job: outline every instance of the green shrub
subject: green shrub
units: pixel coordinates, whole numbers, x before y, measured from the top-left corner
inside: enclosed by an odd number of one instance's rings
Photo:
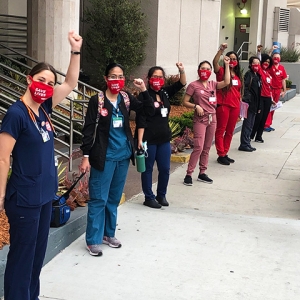
[[[192,130],[193,130],[193,121],[194,111],[190,111],[192,112],[187,112],[183,114],[179,117],[170,117],[169,120],[176,123],[179,123],[181,130],[180,134],[183,134],[183,132],[185,129],[187,127]]]
[[[300,57],[300,51],[296,49],[293,47],[288,48],[286,47],[282,47],[280,51],[281,61],[284,62],[298,62]]]
[[[186,88],[184,87],[172,97],[169,100],[171,105],[175,105],[178,106],[182,105],[183,97],[184,97]],[[178,81],[179,81],[180,78],[179,75],[169,75],[168,77],[167,75],[165,82],[165,86],[169,86]]]
[[[286,82],[286,88],[291,88],[292,82],[292,81],[287,79]]]
[[[130,73],[144,61],[145,55],[145,48],[148,34],[148,30],[146,23],[145,15],[141,10],[140,0],[109,0],[89,0],[89,6],[85,11],[84,22],[87,26],[87,33],[83,36],[89,56],[89,61],[93,63],[93,69],[91,70],[93,78],[93,83],[97,83],[97,88],[104,89],[104,81],[103,76],[107,65],[112,62],[116,62],[122,64],[125,69],[125,75]]]

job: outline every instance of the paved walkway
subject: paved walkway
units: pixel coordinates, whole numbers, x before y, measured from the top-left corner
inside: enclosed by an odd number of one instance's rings
[[[117,236],[123,243],[122,249],[113,249],[103,245],[104,255],[101,257],[91,257],[85,249],[84,235],[77,240],[43,268],[41,279],[41,299],[84,300],[88,299],[169,300],[298,300],[300,296],[300,200],[300,97],[296,96],[275,113],[274,132],[264,134],[265,144],[252,143],[258,150],[252,153],[238,152],[239,132],[234,137],[230,156],[237,160],[231,166],[222,166],[216,163],[217,155],[212,147],[208,174],[215,182],[211,185],[195,181],[198,171],[194,173],[194,185],[190,187],[184,186],[182,182],[185,175],[186,164],[178,168],[171,174],[168,196],[170,207],[158,211],[142,206],[143,195],[135,196],[119,208],[119,214]]]

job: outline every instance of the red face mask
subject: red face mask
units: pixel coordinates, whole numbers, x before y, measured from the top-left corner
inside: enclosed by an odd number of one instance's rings
[[[260,65],[252,65],[251,67],[253,72],[258,72],[260,67]]]
[[[124,79],[120,80],[121,79],[109,79],[111,80],[107,80],[107,84],[108,88],[112,94],[117,94],[123,89],[125,84],[125,80]]]
[[[233,61],[230,61],[229,66],[231,68],[233,68],[237,66],[238,62],[237,60]]]
[[[277,57],[273,58],[274,65],[275,63],[276,65],[279,64],[280,60],[280,58],[278,57]]]
[[[152,90],[153,89],[155,91],[159,91],[164,85],[165,81],[164,78],[150,78],[149,80],[149,84]]]
[[[200,70],[199,68],[198,73],[199,76],[201,81],[202,80],[203,81],[208,80],[211,75],[211,71],[209,70]]]
[[[265,70],[269,67],[269,63],[265,62],[262,64],[262,68]]]
[[[31,83],[29,85],[29,90],[31,94],[32,99],[37,103],[41,104],[42,103],[53,96],[54,88],[42,82],[36,81],[35,82],[31,76],[28,77],[31,79]]]

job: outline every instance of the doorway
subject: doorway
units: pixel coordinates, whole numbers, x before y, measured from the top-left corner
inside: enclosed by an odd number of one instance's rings
[[[245,42],[249,42],[250,22],[250,18],[235,18],[235,30],[234,47],[234,51],[237,52],[243,44],[242,51],[242,55],[239,57],[243,60],[248,60],[248,43],[242,44]]]

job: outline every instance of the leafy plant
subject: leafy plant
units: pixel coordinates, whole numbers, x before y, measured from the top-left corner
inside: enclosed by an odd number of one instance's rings
[[[192,110],[191,112],[187,112],[182,114],[182,116],[178,117],[170,117],[169,119],[174,122],[179,123],[180,127],[183,129],[187,127],[188,128],[192,130],[193,128],[193,119],[194,113]],[[181,134],[183,134],[183,131],[181,131]]]
[[[86,206],[86,202],[88,201],[89,197],[88,180],[86,176],[83,177],[85,178],[78,182],[78,183],[70,193],[70,195],[66,202],[69,207],[73,210],[77,207],[79,206],[81,207]],[[80,175],[77,173],[73,172],[70,179],[69,172],[67,166],[63,166],[61,161],[58,166],[57,173],[58,171],[58,183],[59,181],[57,195],[62,195],[68,190],[78,177]]]
[[[169,125],[172,135],[172,139],[173,139],[180,134],[182,129],[179,123],[177,123],[173,121],[169,120]]]
[[[177,137],[173,140],[171,142],[171,147],[172,153],[183,152],[184,152],[186,148],[193,148],[194,145],[192,137],[192,132],[190,128],[186,127],[181,137]]]
[[[290,48],[284,47],[282,47],[280,51],[281,61],[284,62],[298,62],[300,58],[300,51],[294,47],[288,47]]]
[[[140,0],[133,1],[131,0],[113,0],[109,1],[103,0],[89,0],[89,5],[85,12],[84,22],[88,25],[88,30],[84,37],[89,55],[89,60],[94,64],[94,70],[92,70],[94,77],[93,81],[98,88],[103,89],[104,85],[104,81],[103,76],[107,65],[112,62],[116,62],[122,64],[128,74],[143,62],[145,57],[145,49],[148,33],[148,29],[146,25],[145,15],[141,10]]]
[[[292,82],[292,81],[287,79],[286,82],[286,88],[291,88]]]
[[[172,97],[169,100],[171,105],[175,105],[179,106],[183,104],[182,103],[186,88],[184,87]],[[178,81],[179,81],[180,78],[178,74],[176,75],[170,75],[166,77],[165,86],[169,86],[173,84]]]

